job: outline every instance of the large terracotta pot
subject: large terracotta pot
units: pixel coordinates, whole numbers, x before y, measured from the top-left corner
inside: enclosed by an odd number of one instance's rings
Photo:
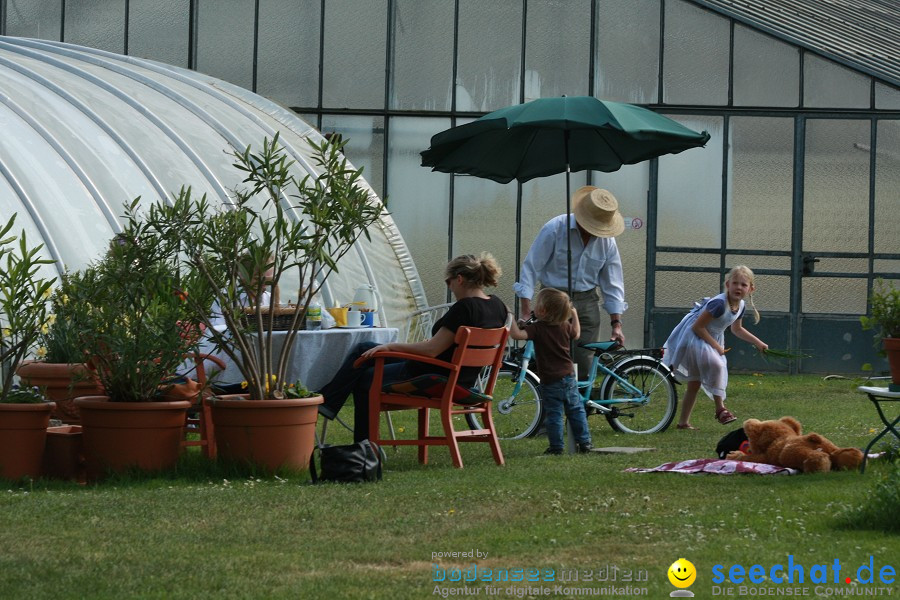
[[[50,414],[55,405],[51,402],[32,404],[0,404],[0,478],[15,480],[25,477],[37,478],[40,474]]]
[[[210,400],[218,457],[222,460],[254,465],[269,472],[285,469],[293,471],[307,470],[314,445],[315,428],[318,415],[318,406],[324,399],[320,396],[297,399],[248,400],[245,396],[220,396]]]
[[[883,338],[883,347],[888,359],[892,381],[891,387],[891,391],[900,391],[900,338]]]
[[[103,387],[92,372],[82,363],[49,363],[37,361],[23,361],[17,369],[17,373],[22,380],[23,385],[37,386],[43,389],[46,397],[56,403],[56,409],[52,412],[51,417],[70,424],[80,424],[80,415],[73,401],[78,396],[96,396],[104,393]]]
[[[101,478],[109,472],[123,472],[133,469],[155,472],[174,468],[178,459],[184,432],[186,412],[190,405],[189,401],[165,402],[110,402],[107,396],[79,397],[75,401],[81,414],[83,446],[87,479],[94,480]]]

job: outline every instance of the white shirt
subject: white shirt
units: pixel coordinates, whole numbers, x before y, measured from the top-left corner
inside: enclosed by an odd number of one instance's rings
[[[622,264],[615,238],[603,238],[591,236],[585,246],[572,214],[567,230],[571,240],[572,274],[572,289],[579,293],[599,287],[604,299],[603,306],[608,314],[623,314],[628,306],[624,299],[624,280]],[[567,215],[560,215],[547,222],[538,233],[527,254],[522,266],[520,280],[513,285],[517,297],[532,299],[538,282],[564,291],[568,290],[568,267],[565,220]]]
[[[227,325],[218,300],[215,300],[210,310],[210,323],[213,329],[219,331],[223,331],[227,330]],[[271,295],[269,291],[265,290],[261,296],[261,305],[268,307],[271,300]],[[242,292],[240,298],[240,303],[242,307],[248,307],[250,304],[247,294]]]

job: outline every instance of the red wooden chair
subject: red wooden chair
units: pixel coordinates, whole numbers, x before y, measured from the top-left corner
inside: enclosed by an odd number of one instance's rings
[[[161,397],[166,400],[188,400],[193,404],[187,411],[182,447],[195,446],[203,446],[203,453],[208,458],[216,458],[216,449],[211,412],[207,397],[209,393],[204,362],[208,360],[224,371],[226,367],[225,363],[215,355],[202,353],[194,353],[185,358],[194,360],[195,364],[194,372],[187,377],[179,378],[179,382],[168,387],[161,393]],[[199,433],[199,439],[188,439],[191,433]]]
[[[379,445],[415,445],[419,447],[419,461],[426,465],[429,445],[448,445],[454,467],[463,467],[459,446],[459,442],[484,442],[489,444],[497,465],[503,465],[504,461],[492,419],[491,408],[491,397],[503,355],[508,333],[507,328],[487,329],[460,327],[455,336],[456,349],[450,362],[420,355],[397,352],[380,352],[369,359],[361,359],[355,364],[359,366],[368,360],[375,360],[375,373],[370,393],[369,438]],[[449,370],[448,376],[426,375],[406,381],[383,385],[383,370],[386,359],[397,358],[429,364]],[[380,413],[399,410],[418,410],[418,435],[416,439],[382,439],[380,435]],[[490,375],[483,391],[469,389],[457,384],[461,367],[491,367]],[[454,430],[453,416],[479,413],[484,428],[477,430]],[[444,435],[431,435],[429,429],[429,410],[439,411]]]

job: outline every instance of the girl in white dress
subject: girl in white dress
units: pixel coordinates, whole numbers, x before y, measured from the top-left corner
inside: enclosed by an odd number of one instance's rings
[[[689,422],[700,386],[715,401],[715,417],[721,425],[732,422],[737,419],[724,405],[728,377],[724,343],[724,330],[730,326],[732,333],[762,351],[769,347],[741,325],[747,298],[754,313],[755,323],[759,323],[759,314],[753,303],[752,294],[755,290],[753,273],[748,267],[741,265],[733,268],[726,276],[724,293],[698,302],[673,331],[665,343],[664,363],[671,367],[679,382],[687,382],[678,429],[698,429]]]

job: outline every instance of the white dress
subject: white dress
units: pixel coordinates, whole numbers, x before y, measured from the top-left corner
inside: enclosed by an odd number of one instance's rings
[[[680,382],[695,381],[699,380],[703,389],[710,397],[719,396],[724,399],[728,381],[727,360],[705,341],[693,332],[692,326],[705,310],[713,314],[713,319],[707,326],[707,331],[720,345],[724,345],[724,332],[733,323],[742,317],[746,305],[742,299],[737,311],[731,312],[725,292],[712,298],[705,298],[695,304],[693,309],[682,320],[671,333],[664,345],[665,350],[663,362],[672,369],[675,376]]]

